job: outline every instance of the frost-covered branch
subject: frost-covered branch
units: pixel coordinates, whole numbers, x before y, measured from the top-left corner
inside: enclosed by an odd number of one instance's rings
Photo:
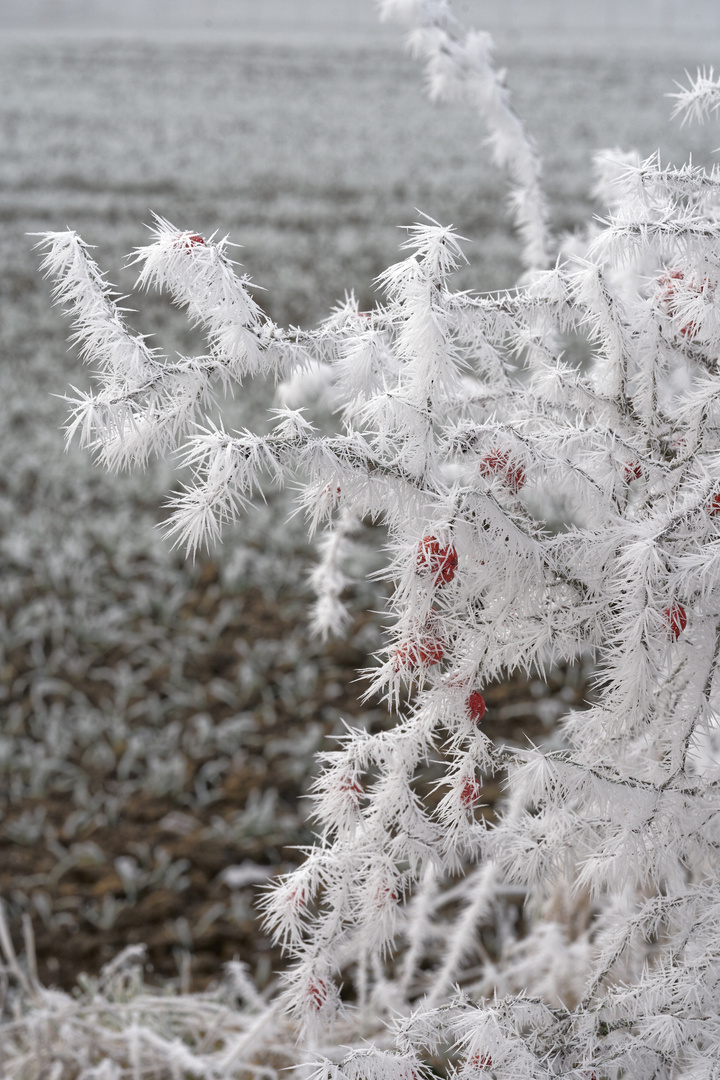
[[[535,146],[510,103],[510,96],[501,74],[492,65],[492,40],[488,34],[465,30],[454,16],[448,0],[377,0],[382,19],[399,21],[410,28],[409,44],[413,52],[424,61],[429,94],[432,99],[454,104],[461,102],[469,105],[477,111],[489,130],[488,141],[497,165],[508,170],[513,184],[510,202],[523,247],[523,263],[529,271],[544,269],[549,264],[551,247],[548,231],[548,212],[541,181],[541,165]]]
[[[680,116],[683,123],[690,122],[701,122],[720,110],[720,80],[716,79],[713,68],[707,69],[703,68],[697,72],[695,79],[690,79],[689,87],[684,87],[678,83],[679,91],[668,96],[677,99],[672,114],[673,118]]]

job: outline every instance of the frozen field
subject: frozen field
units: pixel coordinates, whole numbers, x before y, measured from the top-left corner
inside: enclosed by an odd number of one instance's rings
[[[210,979],[233,951],[253,948],[252,885],[288,855],[283,846],[308,837],[294,801],[308,779],[312,753],[343,715],[358,714],[352,673],[378,641],[375,624],[358,615],[351,644],[324,649],[307,642],[299,583],[307,563],[300,522],[282,531],[283,501],[258,511],[222,550],[190,567],[167,549],[154,529],[173,475],[164,465],[141,477],[107,478],[76,452],[62,455],[63,392],[86,378],[65,345],[67,326],[50,303],[27,232],[72,227],[97,246],[100,263],[125,292],[133,285],[122,256],[144,242],[152,210],[201,233],[230,233],[273,318],[311,325],[351,288],[365,306],[373,305],[372,279],[392,260],[417,207],[472,239],[462,285],[483,290],[511,286],[519,271],[516,246],[506,220],[504,183],[489,163],[475,117],[428,105],[415,64],[388,40],[332,51],[316,46],[9,39],[0,42],[0,455],[0,702],[0,888],[15,920],[27,909],[37,924],[42,978],[68,982],[79,968],[95,969],[128,940],[147,940],[158,971],[172,973],[179,950],[194,949],[196,975]],[[661,146],[665,160],[706,159],[720,140],[716,128],[682,130],[668,123],[672,83],[708,55],[555,53],[506,52],[513,97],[544,157],[555,230],[579,228],[592,212],[590,156],[597,147],[635,147],[645,156]],[[173,351],[200,347],[178,313],[156,298],[139,299],[138,324]],[[233,888],[221,872],[242,864]],[[259,952],[254,962],[262,978],[269,965]],[[498,692],[496,718],[502,723],[503,696]]]

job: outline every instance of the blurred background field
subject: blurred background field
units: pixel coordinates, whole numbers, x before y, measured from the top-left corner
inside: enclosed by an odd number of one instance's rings
[[[269,314],[279,322],[312,325],[352,288],[365,309],[376,301],[371,281],[398,255],[402,227],[416,219],[418,210],[455,227],[472,241],[459,286],[484,290],[511,286],[521,270],[506,214],[504,183],[492,167],[474,116],[431,106],[421,94],[421,75],[394,33],[358,42],[133,38],[5,33],[0,40],[0,635],[0,888],[16,932],[23,911],[34,919],[41,979],[68,987],[80,971],[95,971],[128,942],[145,941],[156,975],[175,977],[187,953],[198,985],[218,976],[223,962],[241,954],[263,986],[277,960],[258,928],[252,905],[260,883],[301,857],[295,847],[311,838],[302,800],[313,771],[313,754],[346,719],[366,724],[386,723],[381,705],[358,705],[356,674],[381,642],[380,595],[365,582],[355,588],[353,625],[346,641],[324,646],[308,639],[305,579],[312,557],[289,493],[275,495],[231,532],[222,548],[188,562],[158,535],[166,494],[178,480],[169,464],[153,464],[143,476],[106,476],[76,449],[63,452],[64,394],[88,381],[66,341],[68,327],[50,301],[28,233],[71,227],[97,247],[97,258],[124,294],[135,280],[123,257],[145,241],[152,210],[185,229],[231,236]],[[582,227],[594,211],[590,157],[597,148],[618,146],[675,161],[709,161],[718,137],[714,128],[681,130],[668,122],[673,81],[711,58],[712,38],[696,48],[626,49],[505,46],[500,54],[516,104],[544,157],[554,228],[558,233]],[[500,738],[543,737],[560,709],[582,691],[556,682],[492,688],[486,724]],[[201,342],[163,297],[132,297],[133,320],[169,352],[203,351]],[[261,386],[244,393],[231,412],[238,425],[267,402],[272,390]],[[358,556],[358,574],[374,563]]]

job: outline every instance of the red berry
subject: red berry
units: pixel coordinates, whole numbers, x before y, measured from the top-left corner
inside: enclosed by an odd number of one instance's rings
[[[480,467],[481,474],[489,478],[502,472],[508,464],[509,454],[498,449],[495,449],[485,454],[481,460]]]
[[[460,795],[460,801],[463,807],[469,808],[479,799],[482,793],[482,786],[474,779],[469,777],[464,780]]]
[[[626,484],[629,484],[636,480],[639,480],[643,478],[644,472],[642,465],[636,461],[626,461],[624,468],[624,479]]]
[[[481,458],[480,467],[480,474],[489,479],[495,476],[500,477],[508,488],[516,493],[523,487],[526,481],[526,472],[520,464],[511,460],[508,453],[495,448]]]
[[[418,573],[431,572],[434,576],[434,584],[439,587],[453,580],[458,564],[458,558],[456,550],[452,545],[441,545],[440,541],[434,536],[428,535],[421,540],[418,546],[416,558],[416,569]]]
[[[664,620],[667,627],[669,636],[672,641],[676,641],[680,635],[685,630],[687,623],[687,617],[684,607],[676,602],[664,610]]]
[[[685,276],[683,270],[677,269],[669,271],[658,279],[658,288],[660,292],[659,298],[661,302],[666,301],[670,301],[674,295],[677,287],[675,283],[678,281],[683,281]]]
[[[418,646],[418,655],[420,663],[430,665],[434,665],[442,661],[444,654],[444,645],[438,638],[428,638],[420,642]]]
[[[438,638],[426,638],[419,641],[407,641],[400,644],[394,652],[393,667],[396,672],[403,668],[419,666],[419,665],[432,666],[442,661],[444,654],[444,645]]]
[[[306,891],[303,886],[299,886],[292,889],[287,895],[288,906],[294,911],[298,911],[306,906]]]
[[[324,488],[322,492],[322,497],[327,508],[334,508],[338,506],[341,495],[342,493],[341,488],[338,484],[333,488],[332,484],[328,483]]]
[[[393,670],[396,672],[409,665],[409,645],[406,643],[401,643],[396,649],[393,655]]]
[[[192,247],[202,245],[204,246],[206,242],[204,238],[198,234],[181,234],[175,241],[173,245],[175,249],[184,249],[188,254]]]
[[[471,1056],[467,1061],[467,1066],[473,1069],[487,1069],[492,1068],[492,1057],[488,1054],[482,1054],[478,1051],[471,1055]]]
[[[469,696],[466,702],[466,710],[470,717],[475,723],[479,723],[482,719],[486,710],[486,704],[484,699],[479,691],[473,691]]]
[[[670,271],[659,278],[657,284],[657,299],[660,305],[664,308],[671,317],[676,314],[677,306],[677,297],[683,286],[680,283],[684,282],[685,276],[682,270],[677,269]]]
[[[711,289],[709,279],[705,278],[701,285],[691,281],[686,281],[684,272],[678,269],[670,271],[658,280],[658,301],[670,317],[675,317],[678,310],[678,300],[684,294],[698,296]],[[676,330],[681,336],[691,338],[697,336],[701,328],[697,322],[691,320]]]
[[[348,796],[350,801],[354,802],[356,806],[364,793],[362,787],[351,776],[345,776],[337,783],[337,790],[341,793]]]
[[[684,452],[687,446],[687,441],[685,437],[674,433],[670,438],[668,444],[671,451],[676,454]]]
[[[384,883],[377,888],[374,899],[376,908],[381,911],[397,901],[397,894],[394,888],[389,883]]]
[[[715,493],[711,498],[708,507],[708,512],[710,516],[714,516],[720,513],[720,493]]]
[[[311,1005],[314,1010],[319,1011],[327,1001],[328,992],[326,984],[320,979],[311,979],[307,987],[307,995]]]
[[[525,484],[526,480],[526,475],[525,471],[519,464],[510,462],[506,470],[506,481],[509,488],[516,494]]]

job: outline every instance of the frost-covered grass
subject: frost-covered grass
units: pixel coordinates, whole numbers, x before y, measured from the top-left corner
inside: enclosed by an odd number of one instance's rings
[[[276,1080],[282,1070],[296,1064],[291,1030],[276,1017],[277,1009],[256,991],[242,964],[229,964],[222,984],[207,994],[192,994],[147,988],[143,977],[144,947],[128,946],[94,978],[84,978],[74,996],[41,986],[32,960],[32,935],[26,919],[26,955],[31,957],[29,965],[22,968],[10,940],[4,916],[0,908],[0,951],[13,984],[9,997],[4,986],[3,1003],[13,1015],[3,1026],[0,1065],[2,1080],[76,1080],[116,1080],[145,1077],[259,1077]],[[273,1034],[271,1046],[267,1041],[269,1028]]]
[[[212,45],[18,41],[0,45],[0,115],[5,150],[0,161],[0,455],[0,575],[3,715],[0,748],[4,851],[42,845],[46,862],[5,889],[14,928],[22,912],[31,912],[48,938],[94,927],[127,935],[120,916],[139,899],[162,888],[180,899],[161,920],[168,950],[218,945],[209,929],[248,920],[250,891],[218,893],[201,914],[202,927],[181,923],[188,869],[152,819],[145,847],[125,850],[119,867],[97,841],[123,821],[136,798],[170,799],[188,818],[173,823],[206,843],[229,837],[230,858],[243,862],[251,836],[275,851],[306,836],[295,807],[262,796],[292,765],[300,789],[312,767],[309,756],[347,708],[348,689],[331,690],[318,720],[315,690],[340,685],[318,647],[308,643],[296,591],[308,560],[301,520],[285,527],[286,498],[259,509],[212,559],[192,566],[171,552],[155,530],[173,474],[155,465],[142,477],[107,477],[76,451],[62,452],[63,403],[52,396],[85,379],[64,343],[65,327],[50,309],[26,232],[70,226],[98,245],[101,265],[113,266],[146,236],[136,225],[155,209],[184,227],[230,234],[255,281],[268,288],[267,307],[276,320],[311,325],[350,287],[370,307],[372,278],[396,257],[399,226],[415,219],[415,207],[456,227],[476,242],[464,285],[487,289],[510,285],[521,268],[504,209],[504,193],[472,117],[431,107],[419,94],[419,72],[397,48],[325,50]],[[515,101],[543,154],[555,230],[571,229],[588,219],[591,152],[618,143],[684,161],[688,144],[701,159],[714,146],[712,129],[680,133],[667,125],[666,91],[698,57],[554,54],[506,56]],[[200,345],[161,300],[143,300],[139,323],[162,336],[163,347],[188,352]],[[282,640],[259,636],[255,625],[237,618],[245,596],[256,587],[288,617]],[[290,716],[297,726],[272,736],[285,742],[280,768],[260,739],[266,724],[286,725]],[[107,888],[93,899],[74,903],[73,872]],[[358,627],[357,654],[374,647],[372,625]],[[243,772],[249,743],[262,780],[251,784]],[[212,666],[229,640],[233,658],[219,674]],[[134,275],[125,268],[114,279],[128,290]],[[64,878],[71,887],[59,905],[54,889]],[[256,401],[238,402],[237,421]],[[234,774],[245,776],[244,787],[227,783]]]
[[[325,50],[211,45],[46,42],[4,43],[1,80],[4,145],[0,212],[7,223],[2,246],[4,266],[32,270],[22,228],[75,227],[101,246],[101,263],[116,266],[121,256],[145,239],[137,224],[152,208],[182,226],[227,232],[244,247],[243,258],[255,281],[268,288],[273,317],[309,324],[324,316],[342,288],[354,288],[370,303],[370,281],[397,255],[397,227],[413,220],[415,209],[450,220],[479,246],[473,257],[472,285],[494,289],[514,283],[519,264],[504,212],[504,190],[484,148],[476,120],[462,111],[434,107],[420,96],[420,76],[413,61],[395,48]],[[672,159],[710,151],[714,145],[709,131],[680,132],[667,126],[668,103],[663,96],[685,69],[707,58],[695,56],[612,54],[554,55],[547,52],[504,55],[517,108],[539,145],[556,228],[584,222],[590,212],[591,152],[617,144],[650,153],[661,145]]]

